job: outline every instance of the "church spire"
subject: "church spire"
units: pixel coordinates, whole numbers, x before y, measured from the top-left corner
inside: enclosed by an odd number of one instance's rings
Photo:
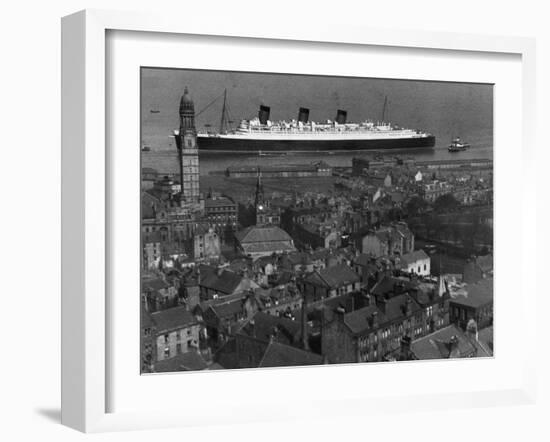
[[[265,222],[265,213],[266,207],[263,189],[261,171],[259,166],[257,169],[257,181],[256,186],[255,201],[254,205],[256,217],[256,225],[263,225]]]
[[[257,209],[259,205],[261,207],[264,203],[264,194],[262,182],[262,179],[261,170],[259,166],[257,169],[257,181],[256,185],[255,204]]]

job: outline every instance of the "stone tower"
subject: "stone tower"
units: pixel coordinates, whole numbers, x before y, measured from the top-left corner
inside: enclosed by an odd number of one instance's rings
[[[194,120],[195,116],[194,104],[189,94],[187,86],[185,87],[183,96],[181,97],[179,110],[180,118],[180,126],[178,136],[176,136],[176,142],[178,151],[181,187],[180,202],[182,205],[191,204],[197,204],[199,201],[199,165],[197,141],[197,137]]]

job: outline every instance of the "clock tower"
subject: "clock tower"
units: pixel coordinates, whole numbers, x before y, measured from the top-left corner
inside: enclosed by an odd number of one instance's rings
[[[181,189],[180,196],[180,205],[199,204],[199,165],[197,141],[197,137],[194,120],[195,116],[194,104],[189,94],[187,86],[185,87],[183,96],[181,97],[179,110],[180,120],[180,125],[179,132],[176,138],[178,153]]]

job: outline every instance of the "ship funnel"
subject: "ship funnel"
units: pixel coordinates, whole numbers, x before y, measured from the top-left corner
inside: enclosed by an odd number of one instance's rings
[[[337,112],[336,118],[335,119],[336,123],[340,124],[344,124],[346,123],[347,115],[347,111],[338,109]]]
[[[306,123],[308,122],[309,114],[309,109],[301,107],[299,108],[298,121],[299,122]]]
[[[262,105],[260,105],[260,109],[258,115],[258,117],[260,121],[260,123],[264,125],[267,124],[270,114],[270,107]]]

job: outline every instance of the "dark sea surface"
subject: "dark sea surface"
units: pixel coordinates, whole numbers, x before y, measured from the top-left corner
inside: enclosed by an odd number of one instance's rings
[[[227,89],[228,107],[231,119],[236,122],[256,116],[260,104],[270,105],[272,120],[296,118],[300,106],[310,108],[310,119],[316,121],[334,119],[337,109],[347,109],[349,121],[359,122],[368,119],[381,119],[386,96],[388,101],[385,116],[387,121],[399,126],[426,131],[436,135],[436,147],[431,149],[380,150],[385,155],[411,156],[419,160],[476,159],[493,159],[493,85],[479,84],[381,79],[289,75],[143,68],[141,88],[141,146],[148,146],[152,151],[142,153],[142,167],[151,167],[162,173],[176,173],[178,168],[173,131],[179,127],[179,100],[186,85],[195,103],[197,129],[203,129],[207,123],[214,129],[220,125],[223,90]],[[284,156],[260,156],[256,154],[239,154],[199,153],[200,173],[205,176],[214,171],[222,171],[231,166],[245,166],[310,163],[321,159],[333,166],[351,166],[351,158],[361,155],[372,155],[376,151],[292,154]],[[450,153],[446,148],[454,136],[459,136],[472,147],[464,152]]]

